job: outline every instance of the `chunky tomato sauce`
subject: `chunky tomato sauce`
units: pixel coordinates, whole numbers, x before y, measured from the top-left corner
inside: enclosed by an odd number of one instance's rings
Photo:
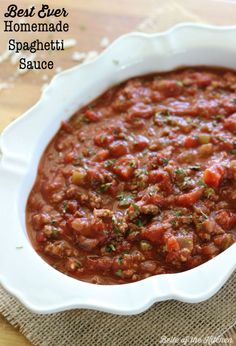
[[[109,284],[133,282],[157,274],[181,272],[202,264],[220,253],[236,241],[236,73],[230,70],[203,68],[198,67],[134,78],[112,88],[90,104],[77,112],[68,122],[62,124],[60,129],[48,146],[40,162],[37,178],[28,200],[26,215],[29,235],[36,250],[46,261],[60,271],[81,280],[99,284]]]

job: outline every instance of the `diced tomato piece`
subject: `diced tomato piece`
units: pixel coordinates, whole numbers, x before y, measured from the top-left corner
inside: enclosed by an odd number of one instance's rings
[[[104,176],[102,172],[99,172],[97,168],[89,168],[87,171],[86,177],[86,181],[92,185],[90,186],[93,186],[100,185],[104,183]]]
[[[224,128],[234,133],[236,133],[236,113],[233,114],[224,120]]]
[[[197,72],[193,74],[192,77],[196,80],[196,84],[200,87],[205,87],[211,84],[212,80],[212,76],[209,75],[209,74],[201,72],[202,73],[198,72]]]
[[[154,115],[155,112],[154,107],[150,106],[152,105],[145,104],[141,102],[140,102],[131,107],[129,113],[129,119],[131,120],[137,118],[142,118],[147,119]]]
[[[161,93],[158,91],[152,91],[151,95],[150,96],[152,101],[155,102],[160,102],[162,98]]]
[[[167,80],[156,80],[154,84],[155,89],[156,89],[162,92],[166,96],[178,96],[182,89],[182,85],[181,81],[174,80],[170,80],[166,79]]]
[[[153,224],[151,225],[145,229],[143,231],[141,235],[144,239],[147,239],[151,241],[152,242],[160,242],[162,237],[165,232],[165,228],[160,224]]]
[[[146,194],[142,197],[142,201],[146,203],[144,204],[153,204],[159,206],[161,206],[165,204],[165,199],[160,193],[156,193],[151,195],[148,193]]]
[[[150,171],[148,175],[149,181],[149,182],[154,184],[162,181],[165,180],[165,182],[169,180],[169,176],[167,172],[160,169],[156,170],[154,170]]]
[[[46,224],[50,223],[51,218],[50,217],[47,213],[40,213],[42,214],[37,214],[33,216],[32,217],[32,223],[33,227],[37,230],[39,230]]]
[[[172,190],[172,185],[169,174],[165,171],[160,169],[158,170],[156,170],[150,171],[148,176],[150,184],[154,184],[158,183],[158,185],[161,189],[170,193]]]
[[[79,235],[78,238],[78,246],[82,249],[86,251],[92,251],[96,248],[99,243],[99,240],[97,239],[87,238],[81,235]]]
[[[127,154],[128,152],[128,145],[126,141],[123,141],[119,140],[112,143],[109,148],[110,150],[110,154],[115,157],[119,157]]]
[[[93,257],[88,257],[87,260],[87,265],[89,269],[95,271],[95,270],[104,271],[109,270],[112,266],[113,262],[113,258],[106,256],[104,256],[99,258]]]
[[[194,257],[190,257],[188,261],[188,266],[189,268],[193,268],[199,266],[203,261],[202,257],[199,255],[195,255]]]
[[[163,175],[161,171],[159,170],[153,170],[151,171],[150,171],[148,175],[149,181],[150,183],[154,184],[159,182],[163,179]]]
[[[149,158],[147,166],[148,169],[151,170],[160,166],[166,166],[168,164],[169,160],[169,158],[165,155],[159,152],[158,154],[153,154],[149,156]]]
[[[184,140],[184,147],[187,148],[192,148],[197,147],[199,143],[197,138],[192,136],[187,136]]]
[[[104,150],[99,151],[93,158],[93,161],[97,162],[101,162],[105,160],[109,157],[109,151],[104,149]]]
[[[67,210],[71,213],[75,213],[77,210],[78,206],[78,202],[75,200],[71,200],[67,202]]]
[[[82,235],[87,236],[91,236],[92,234],[90,227],[90,223],[88,219],[86,218],[75,218],[71,223],[71,227],[76,231]]]
[[[68,122],[62,121],[61,124],[61,129],[69,133],[72,133],[73,131],[73,127]]]
[[[205,220],[202,225],[204,230],[207,232],[205,233],[212,234],[220,234],[224,233],[224,231],[221,226],[218,225],[214,219],[208,218],[210,219]]]
[[[142,150],[146,148],[147,146],[148,148],[149,142],[149,141],[147,137],[141,135],[137,135],[139,136],[136,136],[134,144],[134,149],[138,150]]]
[[[203,193],[204,188],[196,188],[191,192],[178,196],[175,199],[176,204],[180,206],[186,207],[191,206],[196,202],[199,200]]]
[[[224,233],[226,234],[219,235],[215,237],[214,238],[214,244],[219,248],[222,250],[224,250],[228,248],[233,242],[232,234],[230,234]]]
[[[39,232],[37,232],[36,236],[36,240],[38,243],[42,243],[42,242],[46,241],[46,239],[45,234],[41,231]]]
[[[104,234],[102,233],[105,229],[105,225],[102,220],[97,220],[93,219],[91,220],[87,218],[83,217],[84,218],[75,218],[75,219],[71,221],[71,225],[72,229],[76,231],[76,233],[85,236],[83,237],[99,238],[100,235],[104,236]]]
[[[176,238],[181,249],[187,249],[191,251],[193,250],[193,234],[189,233],[191,234],[185,235],[178,235]]]
[[[229,230],[234,226],[236,225],[236,214],[225,210],[221,210],[223,211],[218,212],[215,218],[217,223],[225,230]]]
[[[218,247],[215,246],[214,243],[209,243],[211,244],[205,245],[203,246],[201,250],[201,252],[202,254],[207,256],[211,258],[212,257],[214,257],[217,253],[218,255],[219,251]]]
[[[92,110],[87,110],[86,109],[85,114],[86,119],[92,122],[96,122],[100,120],[102,116],[103,115],[99,112],[96,112]]]
[[[172,236],[168,238],[166,243],[167,249],[168,252],[177,251],[181,250],[180,249],[180,246],[176,238],[177,237]]]
[[[134,172],[134,168],[129,166],[115,166],[113,170],[120,178],[124,180],[128,180],[132,177]]]
[[[109,195],[113,196],[117,195],[118,189],[118,185],[114,180],[112,184],[108,189],[107,191],[109,194]]]
[[[98,233],[99,234],[103,232],[106,228],[106,226],[104,222],[100,220],[95,220],[91,225],[94,233]]]
[[[105,147],[109,144],[114,140],[114,136],[112,135],[108,135],[105,133],[104,133],[97,135],[94,139],[94,144],[98,146]]]
[[[123,242],[118,242],[116,245],[117,254],[118,253],[125,253],[130,252],[132,246],[130,242],[126,240],[121,241]],[[127,259],[127,256],[126,257]]]
[[[75,153],[72,151],[70,152],[64,156],[64,163],[70,163],[74,160],[75,156]]]
[[[216,164],[205,170],[203,178],[204,178],[204,182],[209,186],[214,188],[218,188],[224,175],[225,170],[224,169],[221,165],[217,164]]]

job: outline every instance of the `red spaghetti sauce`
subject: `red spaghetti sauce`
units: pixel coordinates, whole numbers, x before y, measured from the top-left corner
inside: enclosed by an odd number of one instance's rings
[[[60,271],[81,280],[99,284],[119,284],[137,281],[157,274],[181,272],[197,266],[216,256],[236,241],[236,73],[229,70],[198,67],[133,78],[109,90],[90,104],[77,112],[68,122],[62,124],[60,129],[47,147],[40,161],[37,178],[29,197],[26,212],[28,231],[35,249],[46,261]]]

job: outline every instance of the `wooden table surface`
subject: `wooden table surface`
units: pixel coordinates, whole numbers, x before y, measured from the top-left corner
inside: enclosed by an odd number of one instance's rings
[[[62,39],[75,38],[77,41],[76,47],[67,50],[63,52],[49,53],[45,55],[38,53],[36,58],[49,60],[53,57],[55,67],[53,72],[44,71],[40,72],[36,71],[27,73],[18,77],[16,72],[17,67],[8,61],[4,62],[0,65],[0,132],[13,120],[20,115],[36,102],[40,95],[43,84],[48,82],[57,69],[67,69],[75,64],[72,59],[72,55],[74,51],[79,51],[102,50],[100,44],[102,37],[107,37],[110,41],[122,34],[129,31],[135,30],[140,23],[152,13],[156,13],[158,17],[158,21],[157,25],[160,30],[168,28],[169,26],[182,21],[193,21],[210,22],[216,24],[236,24],[236,5],[228,0],[224,4],[217,1],[213,5],[213,0],[175,0],[121,0],[117,1],[109,0],[56,0],[57,7],[65,7],[69,12],[67,19],[71,28],[69,32],[65,34],[49,35],[47,33],[37,34],[37,38],[44,40],[55,38]],[[14,329],[0,314],[0,346],[22,346],[31,345],[17,329]],[[3,15],[0,22],[0,55],[5,49],[8,41],[11,37],[22,41],[29,40],[34,40],[34,35],[29,33],[13,34],[3,33]],[[20,0],[16,2],[19,7],[27,7],[33,4],[37,7],[42,5],[42,1],[36,0],[32,1],[26,0]],[[12,2],[9,0],[1,0],[0,5],[0,13],[3,14],[6,9]],[[47,0],[47,4],[55,7],[55,1],[51,0]],[[2,88],[3,83],[7,83],[10,87],[6,89]]]

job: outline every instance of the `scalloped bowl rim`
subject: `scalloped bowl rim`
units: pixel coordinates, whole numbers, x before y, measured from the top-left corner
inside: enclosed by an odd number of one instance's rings
[[[181,63],[172,62],[174,56],[177,61],[184,61],[186,56],[196,49],[203,62],[205,58],[204,53],[210,49],[219,51],[219,57],[211,58],[222,66],[236,68],[236,64],[229,59],[221,64],[220,53],[231,52],[236,58],[236,50],[230,44],[236,33],[236,26],[220,27],[188,23],[176,25],[167,31],[157,34],[131,33],[122,36],[115,41],[93,61],[67,70],[54,77],[38,101],[32,108],[6,128],[0,138],[0,147],[2,151],[2,157],[0,163],[0,187],[3,192],[0,196],[0,251],[0,282],[5,289],[14,296],[31,311],[43,314],[57,312],[77,308],[85,308],[127,315],[136,314],[144,311],[158,301],[173,299],[191,303],[199,302],[209,298],[220,289],[236,268],[236,244],[211,260],[193,269],[182,273],[157,275],[134,283],[119,285],[96,285],[80,281],[67,276],[59,272],[47,264],[35,251],[30,243],[25,230],[24,217],[24,210],[27,197],[36,175],[38,162],[46,145],[58,129],[60,120],[69,118],[74,111],[91,100],[112,85],[136,75],[155,71],[154,59],[157,55],[162,66],[159,71],[168,70],[168,66],[180,67]],[[38,118],[45,116],[46,110],[51,111],[52,119],[44,118],[45,126]],[[85,80],[92,76],[99,82],[99,86],[93,87],[91,82]],[[120,61],[117,67],[113,64],[113,60],[118,51]],[[79,82],[83,83],[82,91],[75,91],[75,87]],[[206,37],[213,38],[209,49]],[[17,144],[14,138],[23,132],[23,136],[18,138]],[[78,102],[76,95],[80,95],[82,101]],[[197,42],[192,42],[192,34]],[[219,41],[218,35],[225,38]],[[132,57],[126,52],[130,50]],[[5,231],[9,232],[7,238]],[[9,218],[9,213],[14,217]],[[236,47],[236,37],[234,41]]]

